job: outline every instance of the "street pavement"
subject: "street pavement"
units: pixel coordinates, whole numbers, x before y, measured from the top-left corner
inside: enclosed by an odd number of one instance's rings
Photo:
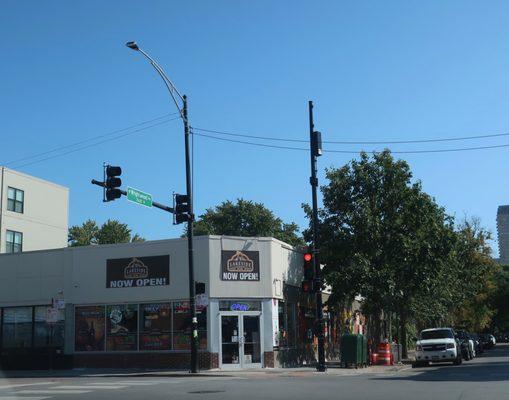
[[[118,372],[98,375],[75,371],[75,376],[49,376],[35,372],[19,378],[0,378],[0,400],[91,399],[123,400],[194,399],[234,399],[238,400],[257,399],[289,399],[293,400],[308,399],[334,399],[429,400],[472,400],[509,399],[509,345],[501,344],[479,357],[460,366],[445,365],[414,369],[407,365],[395,367],[378,367],[355,370],[351,369],[330,368],[326,373],[319,373],[310,368],[288,369],[273,369],[233,372],[208,372],[195,376],[183,373],[166,373],[162,372],[140,373]]]

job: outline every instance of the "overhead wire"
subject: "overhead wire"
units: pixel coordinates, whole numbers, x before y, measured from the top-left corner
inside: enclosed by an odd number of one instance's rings
[[[48,157],[33,161],[16,166],[15,168],[20,168],[24,167],[45,161],[56,158],[64,156],[75,152],[90,148],[104,143],[115,140],[156,127],[170,122],[181,118],[179,117],[172,118],[168,120],[164,120],[148,126],[124,133],[124,134],[108,138],[101,141],[97,142],[61,153],[56,154]]]
[[[461,148],[441,149],[419,150],[405,150],[401,151],[395,150],[396,151],[390,150],[393,154],[411,154],[434,153],[469,151],[489,149],[509,147],[509,144],[499,144],[501,145],[481,146]],[[309,148],[273,145],[263,143],[259,143],[225,138],[194,132],[195,135],[217,140],[263,147],[280,149],[304,151],[309,151]],[[380,150],[360,150],[356,151],[350,150],[345,150],[323,149],[324,153],[358,154],[362,151],[376,153],[380,153]]]
[[[92,137],[76,142],[61,146],[56,147],[50,150],[34,154],[27,156],[14,160],[2,164],[8,166],[27,160],[41,157],[45,155],[53,153],[70,148],[92,141],[105,137],[110,136],[136,128],[177,114],[179,113],[175,112],[162,115],[158,117],[148,120],[120,129],[116,130],[103,134]]]
[[[323,143],[334,144],[357,144],[361,145],[372,144],[404,144],[427,143],[438,142],[459,141],[480,139],[489,138],[509,136],[509,133],[501,133],[499,134],[492,134],[446,138],[427,139],[405,140],[399,140],[367,141],[323,141]],[[280,141],[302,143],[306,143],[309,141],[304,139],[284,138],[269,136],[264,136],[243,134],[231,132],[222,131],[193,127],[197,131],[212,133],[220,135],[249,138],[255,139],[276,141]]]

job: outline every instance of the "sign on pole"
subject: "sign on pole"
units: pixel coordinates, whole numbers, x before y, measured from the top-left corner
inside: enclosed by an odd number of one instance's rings
[[[153,206],[152,195],[131,187],[127,187],[127,200],[147,207],[151,207]]]

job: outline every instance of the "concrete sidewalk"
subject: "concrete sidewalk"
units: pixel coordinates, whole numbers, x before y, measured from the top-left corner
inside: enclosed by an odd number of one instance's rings
[[[269,368],[231,371],[215,370],[209,370],[201,371],[196,374],[192,374],[184,370],[163,370],[159,369],[155,370],[137,369],[87,369],[55,370],[51,371],[47,370],[23,371],[19,370],[11,371],[0,371],[0,379],[43,378],[79,378],[122,377],[126,378],[133,377],[180,377],[178,378],[209,377],[250,376],[256,375],[275,376],[291,376],[321,374],[313,367],[301,367],[297,368]],[[408,365],[402,364],[391,366],[371,366],[363,368],[341,368],[337,366],[329,366],[326,372],[327,375],[348,376],[374,373],[378,374],[397,371],[408,368]]]

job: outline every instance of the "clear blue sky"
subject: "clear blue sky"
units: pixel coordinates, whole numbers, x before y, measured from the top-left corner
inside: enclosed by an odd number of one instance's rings
[[[1,58],[0,67],[0,164],[126,127],[175,111],[158,76],[143,58],[123,45],[134,39],[164,67],[179,89],[190,97],[190,119],[193,126],[244,133],[306,139],[308,134],[307,100],[315,100],[315,121],[325,140],[364,140],[433,138],[509,132],[509,3],[505,1],[312,1],[160,1],[138,2],[114,1],[29,1],[3,0],[0,15]],[[90,178],[101,178],[103,160],[124,167],[124,183],[151,192],[156,200],[169,203],[172,191],[184,191],[183,135],[180,120],[62,157],[20,168],[25,172],[68,186],[71,190],[70,222],[75,225],[90,217],[100,222],[116,217],[150,240],[180,235],[182,227],[173,227],[169,215],[122,201],[102,204],[100,190],[89,183]],[[285,220],[307,225],[299,204],[310,201],[308,153],[269,149],[195,138],[195,190],[197,214],[226,199],[244,198],[262,202]],[[497,205],[509,203],[507,177],[509,148],[473,152],[403,155],[424,187],[450,214],[477,216],[494,232]],[[509,143],[509,137],[476,141],[392,146],[393,150],[446,148]],[[355,155],[326,154],[319,161],[322,179],[324,167],[340,167]],[[360,145],[329,145],[333,149],[360,150]],[[365,150],[381,149],[370,144]]]

